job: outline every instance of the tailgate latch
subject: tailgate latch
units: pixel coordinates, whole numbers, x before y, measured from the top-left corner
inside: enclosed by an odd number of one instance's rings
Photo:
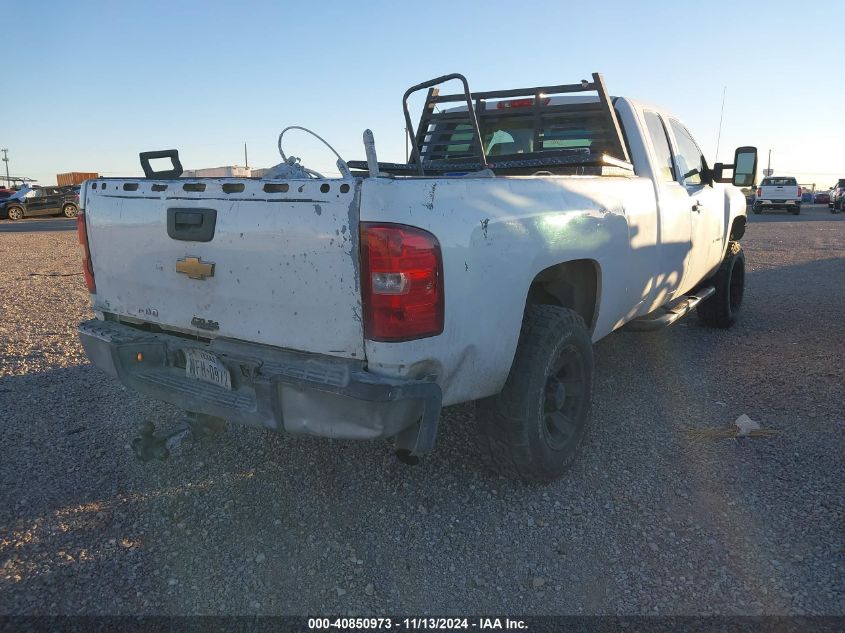
[[[208,242],[213,239],[215,232],[217,211],[213,209],[187,208],[167,208],[167,231],[170,238],[181,241]]]

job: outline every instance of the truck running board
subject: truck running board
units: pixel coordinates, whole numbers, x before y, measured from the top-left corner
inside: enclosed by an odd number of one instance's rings
[[[625,329],[632,331],[655,331],[670,326],[695,308],[698,304],[712,296],[715,292],[715,287],[709,286],[699,289],[694,293],[675,300],[672,304],[660,308],[647,315],[634,319],[625,325]]]

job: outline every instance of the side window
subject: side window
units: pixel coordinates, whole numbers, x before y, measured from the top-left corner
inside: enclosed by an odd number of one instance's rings
[[[705,168],[704,159],[694,140],[685,127],[677,121],[673,119],[669,121],[678,146],[678,155],[677,157],[680,171],[679,178],[681,183],[688,186],[701,184],[701,175]]]
[[[653,112],[647,111],[645,114],[645,120],[654,150],[658,172],[657,177],[664,182],[675,182],[674,168],[670,146],[664,127],[658,115]]]

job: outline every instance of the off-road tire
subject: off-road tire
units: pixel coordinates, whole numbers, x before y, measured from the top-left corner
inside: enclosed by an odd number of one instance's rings
[[[24,215],[23,208],[19,206],[11,206],[7,208],[7,216],[9,220],[14,221],[18,220],[23,219]]]
[[[72,204],[66,204],[62,209],[62,215],[67,218],[75,218],[78,213],[78,209],[76,205]]]
[[[581,316],[572,310],[550,305],[529,305],[526,309],[516,353],[506,384],[500,393],[476,402],[476,415],[480,428],[483,451],[490,467],[501,474],[534,483],[548,482],[562,475],[573,463],[589,427],[592,389],[593,357],[591,339]]]
[[[715,294],[700,304],[696,310],[700,321],[708,326],[726,329],[731,327],[734,323],[741,307],[744,291],[745,269],[745,258],[744,253],[739,242],[729,242],[726,255],[716,274],[707,282],[715,287]]]

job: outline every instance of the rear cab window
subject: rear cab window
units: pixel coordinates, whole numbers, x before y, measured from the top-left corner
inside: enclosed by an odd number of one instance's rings
[[[602,154],[616,155],[612,140],[615,136],[598,108],[598,101],[585,101],[544,104],[536,117],[533,99],[487,102],[485,109],[479,113],[479,124],[484,151],[490,157],[514,156],[547,152],[586,154]],[[427,130],[422,150],[423,160],[428,161],[471,159],[474,151],[472,127],[466,121],[464,108],[448,112]]]
[[[791,177],[768,177],[763,179],[761,186],[797,186],[797,182],[795,178]]]

